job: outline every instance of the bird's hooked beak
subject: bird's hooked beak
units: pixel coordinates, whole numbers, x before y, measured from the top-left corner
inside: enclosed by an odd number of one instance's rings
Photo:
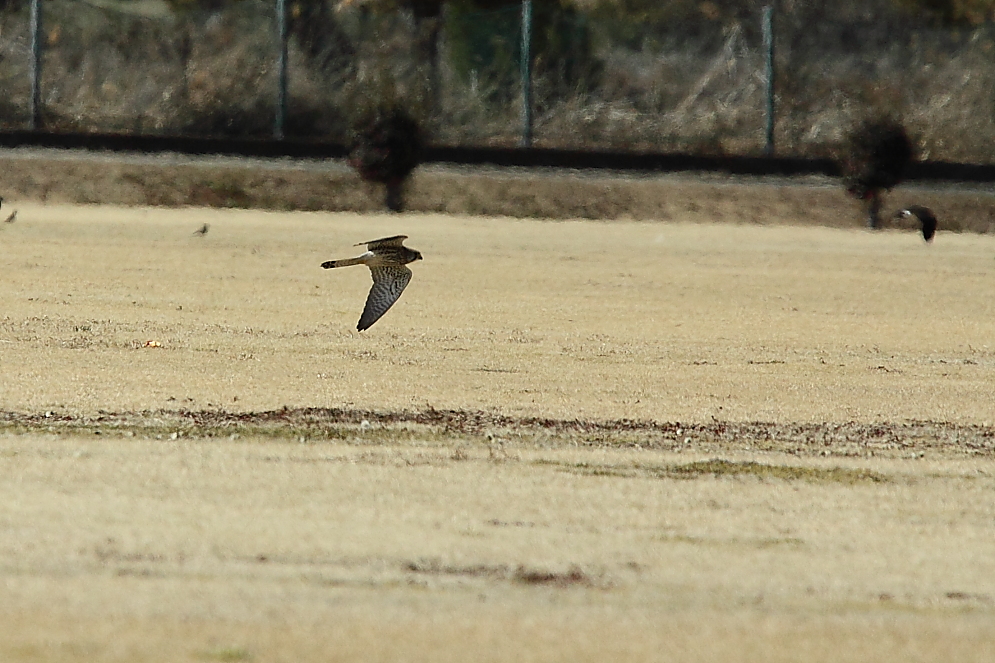
[[[416,260],[422,260],[423,258],[421,253],[416,251]]]

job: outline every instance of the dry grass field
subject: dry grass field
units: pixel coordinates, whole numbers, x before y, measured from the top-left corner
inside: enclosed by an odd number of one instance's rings
[[[763,226],[673,222],[526,221],[495,217],[261,212],[47,204],[20,200],[17,221],[0,229],[0,661],[652,661],[991,661],[995,650],[995,236],[941,232],[931,246],[910,232],[801,227],[788,215]],[[425,255],[401,301],[367,333],[354,331],[370,282],[367,269],[321,270],[322,260],[352,255],[354,242],[398,233]],[[737,203],[716,194],[707,204],[734,215]]]
[[[100,410],[211,409],[255,411],[289,407],[341,407],[365,409],[482,409],[523,416],[670,421],[868,422],[922,420],[995,424],[988,392],[995,364],[995,237],[943,233],[932,246],[913,233],[694,224],[550,222],[440,216],[297,214],[25,205],[1,232],[4,288],[0,296],[4,410],[93,414]],[[321,270],[323,259],[354,255],[353,243],[403,231],[427,259],[412,266],[416,276],[398,304],[366,334],[354,332],[371,279],[366,269]],[[192,233],[205,222],[211,225],[206,237]]]

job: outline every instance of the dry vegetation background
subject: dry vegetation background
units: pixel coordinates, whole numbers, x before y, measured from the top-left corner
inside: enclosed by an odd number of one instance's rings
[[[536,145],[573,148],[759,154],[765,142],[760,2],[627,2],[537,3],[534,92]],[[920,2],[881,1],[832,3],[783,2],[776,17],[778,154],[820,156],[831,154],[847,130],[870,113],[900,115],[918,140],[922,158],[990,164],[995,137],[992,60],[995,43],[989,8],[984,2],[950,3],[951,12],[925,11]],[[44,121],[50,129],[160,134],[271,135],[277,83],[273,2],[257,0],[222,3],[47,0],[45,4]],[[407,9],[376,11],[384,3],[290,2],[290,95],[286,133],[295,138],[344,141],[351,116],[372,98],[400,95],[422,119],[435,144],[516,145],[520,137],[517,8],[495,3],[448,2],[441,18],[417,17]],[[0,16],[0,77],[6,93],[0,105],[0,126],[24,127],[29,118],[27,3],[10,1]]]

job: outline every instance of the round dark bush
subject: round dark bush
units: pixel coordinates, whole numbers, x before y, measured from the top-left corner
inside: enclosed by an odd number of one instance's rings
[[[914,147],[904,127],[898,121],[887,119],[866,121],[851,132],[840,164],[845,185],[849,193],[859,199],[866,199],[892,188],[902,181],[908,167],[914,159]]]
[[[397,185],[404,181],[419,162],[421,147],[421,138],[418,124],[400,105],[376,106],[363,113],[353,127],[349,161],[364,180],[391,185]]]

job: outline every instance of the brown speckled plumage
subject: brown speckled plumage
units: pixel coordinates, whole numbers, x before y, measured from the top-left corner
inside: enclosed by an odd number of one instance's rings
[[[356,246],[366,245],[369,251],[355,258],[325,261],[321,266],[327,269],[362,264],[370,268],[373,284],[357,327],[358,331],[364,331],[374,324],[398,299],[412,277],[412,272],[404,265],[422,259],[420,252],[404,247],[403,242],[408,236],[400,235],[356,244]]]

